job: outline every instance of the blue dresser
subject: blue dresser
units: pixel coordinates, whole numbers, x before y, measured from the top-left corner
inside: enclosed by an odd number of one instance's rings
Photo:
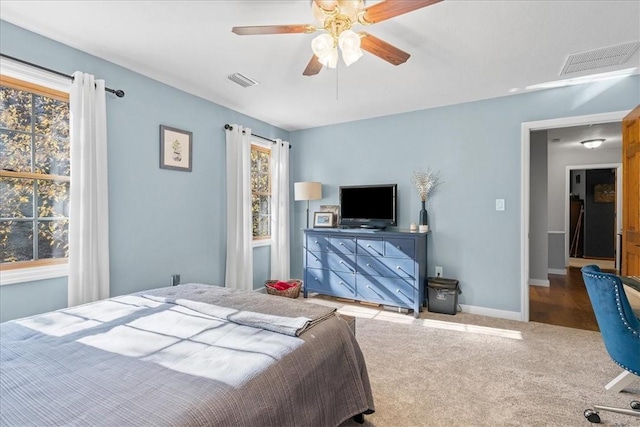
[[[386,305],[412,309],[416,318],[419,316],[420,307],[425,305],[425,289],[427,265],[427,233],[403,231],[372,231],[341,229],[304,229],[304,298],[310,292]]]

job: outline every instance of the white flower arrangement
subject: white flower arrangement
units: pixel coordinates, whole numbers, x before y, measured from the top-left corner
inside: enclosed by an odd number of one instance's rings
[[[429,167],[425,170],[421,169],[414,170],[411,179],[411,181],[418,193],[422,202],[426,202],[428,196],[441,184],[440,175],[440,171],[432,171]]]

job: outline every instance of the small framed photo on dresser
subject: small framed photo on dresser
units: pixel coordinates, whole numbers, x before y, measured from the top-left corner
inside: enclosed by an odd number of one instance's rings
[[[335,223],[334,218],[334,214],[331,212],[315,212],[314,215],[313,228],[329,228],[334,227]]]

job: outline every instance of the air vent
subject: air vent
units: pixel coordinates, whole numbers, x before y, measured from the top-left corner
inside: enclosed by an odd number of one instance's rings
[[[636,41],[603,48],[573,54],[569,55],[560,75],[566,75],[579,72],[613,66],[623,64],[633,55],[640,45],[640,42]]]
[[[259,84],[260,83],[240,73],[235,73],[233,74],[228,76],[228,79],[232,81],[245,88]]]

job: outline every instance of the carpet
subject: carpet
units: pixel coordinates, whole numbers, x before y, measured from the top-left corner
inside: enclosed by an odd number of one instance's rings
[[[342,313],[356,317],[356,336],[365,356],[375,399],[376,413],[365,416],[365,427],[406,426],[587,426],[591,424],[583,417],[583,411],[595,404],[628,408],[631,400],[640,400],[640,380],[633,383],[628,390],[618,394],[605,391],[603,386],[620,373],[621,369],[613,363],[606,352],[599,333],[531,322],[527,323],[462,313],[447,315],[424,311],[417,320],[410,314],[401,314],[355,304],[341,303],[326,297],[313,297],[307,301],[335,306]],[[615,426],[640,426],[640,419],[601,411],[602,425]],[[355,422],[348,420],[341,427],[359,426]]]

